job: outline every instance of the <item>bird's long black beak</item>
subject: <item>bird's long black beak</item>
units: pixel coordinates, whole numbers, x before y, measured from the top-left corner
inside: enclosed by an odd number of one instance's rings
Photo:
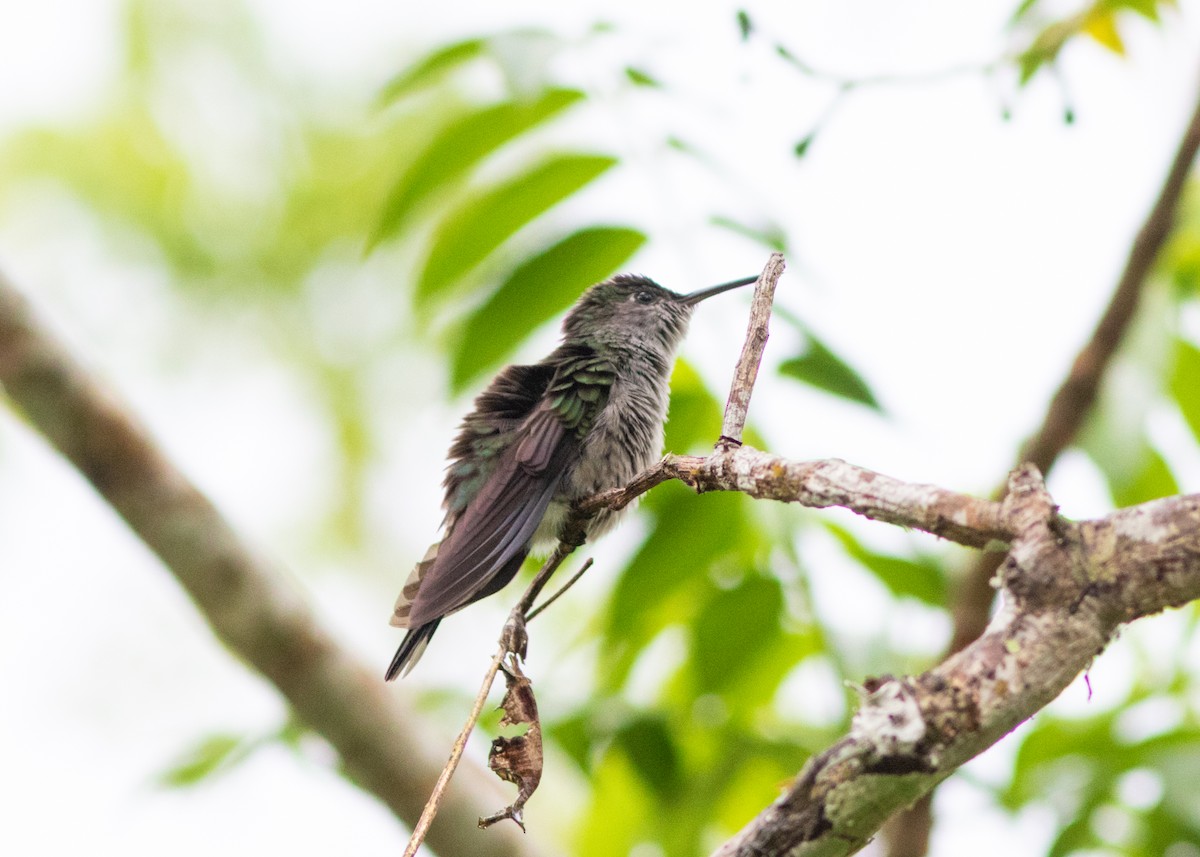
[[[684,295],[681,303],[688,306],[694,305],[710,297],[729,290],[754,283],[758,280],[758,276],[751,276],[703,289]]]

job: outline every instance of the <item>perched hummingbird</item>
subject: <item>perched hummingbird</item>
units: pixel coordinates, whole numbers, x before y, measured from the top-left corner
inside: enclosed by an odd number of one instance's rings
[[[443,617],[504,587],[512,580],[534,544],[552,543],[559,535],[574,502],[625,484],[661,456],[671,373],[677,349],[685,335],[695,305],[713,295],[755,282],[752,276],[687,294],[677,294],[642,276],[619,275],[588,288],[564,318],[562,343],[539,364],[507,366],[476,399],[451,448],[445,481],[443,537],[412,570],[398,598],[390,624],[409,630],[385,674],[388,681],[410,670],[423,653]],[[587,537],[596,537],[612,527],[619,513],[605,510],[587,524]]]

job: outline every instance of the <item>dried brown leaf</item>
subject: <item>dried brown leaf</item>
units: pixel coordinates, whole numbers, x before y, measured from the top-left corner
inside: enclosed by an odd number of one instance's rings
[[[543,770],[543,743],[536,702],[530,679],[524,675],[515,656],[501,665],[506,679],[507,689],[501,704],[503,712],[500,722],[501,726],[527,726],[525,733],[514,737],[498,737],[493,740],[488,762],[491,769],[501,778],[518,786],[518,794],[513,803],[501,811],[479,820],[479,827],[486,828],[504,819],[510,819],[525,830],[522,815],[524,805],[538,787]]]

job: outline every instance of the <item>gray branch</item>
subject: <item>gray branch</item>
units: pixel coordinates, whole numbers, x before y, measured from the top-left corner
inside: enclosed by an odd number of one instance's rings
[[[764,855],[846,855],[862,849],[892,813],[907,806],[1057,697],[1113,638],[1120,624],[1200,598],[1200,495],[1170,497],[1119,511],[1096,521],[1072,522],[1059,517],[1036,469],[1027,465],[1013,473],[997,530],[1011,533],[1012,547],[999,572],[1003,607],[978,640],[922,675],[898,678],[887,676],[867,682],[849,734],[810,761],[786,792],[715,853],[720,857],[760,857]],[[908,516],[912,525],[931,516],[914,509]],[[935,504],[947,498],[933,494]]]
[[[431,733],[403,699],[384,685],[381,668],[366,667],[340,645],[319,623],[294,584],[274,564],[251,549],[203,494],[172,464],[114,394],[95,379],[36,321],[27,303],[0,274],[0,385],[28,419],[92,484],[171,571],[223,643],[277,687],[303,723],[330,741],[350,778],[383,802],[407,825],[414,825],[445,760],[444,742]],[[428,834],[429,845],[440,854],[472,854],[508,857],[536,854],[535,847],[516,828],[479,832],[476,820],[507,800],[503,787],[480,764],[465,765],[445,799],[439,821]]]
[[[724,414],[720,443],[727,445],[737,445],[741,444],[751,396],[769,336],[769,325],[776,288],[785,268],[785,259],[781,253],[773,253],[764,268],[755,289],[746,335],[735,371]]]
[[[667,456],[624,488],[598,495],[581,504],[582,512],[621,507],[660,483],[677,478],[697,491],[725,490],[817,508],[840,506],[875,520],[928,532],[971,547],[1008,548],[998,581],[1004,607],[977,641],[920,676],[868,679],[849,734],[809,762],[784,794],[716,852],[716,857],[763,857],[767,855],[848,855],[864,847],[891,814],[908,806],[1057,697],[1110,642],[1121,624],[1200,598],[1200,495],[1175,496],[1131,507],[1094,521],[1073,522],[1059,516],[1036,467],[1027,464],[1012,473],[1004,501],[985,500],[927,485],[907,483],[836,460],[794,462],[745,446],[719,449],[707,457]]]

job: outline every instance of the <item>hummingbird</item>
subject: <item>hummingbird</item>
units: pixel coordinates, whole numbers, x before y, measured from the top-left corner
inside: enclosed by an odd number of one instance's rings
[[[685,294],[676,293],[641,275],[621,274],[587,288],[564,318],[561,344],[539,364],[506,366],[474,401],[451,446],[444,486],[443,536],[413,568],[397,600],[390,624],[408,631],[385,674],[388,681],[413,669],[444,617],[507,586],[533,548],[554,544],[575,503],[608,489],[622,487],[661,456],[672,366],[696,305],[714,295],[756,282],[757,277],[747,277]],[[604,509],[586,524],[586,538],[596,538],[614,526],[620,513]]]

